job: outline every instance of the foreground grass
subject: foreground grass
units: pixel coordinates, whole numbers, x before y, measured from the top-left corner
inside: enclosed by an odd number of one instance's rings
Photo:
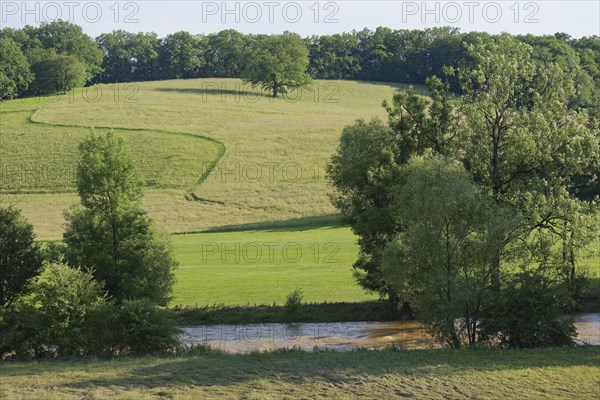
[[[223,145],[224,154],[215,168],[195,191],[194,201],[187,200],[182,192],[162,192],[146,199],[144,206],[156,222],[171,232],[199,230],[227,225],[236,225],[330,214],[335,211],[328,198],[329,187],[324,175],[324,167],[337,146],[342,129],[357,118],[386,117],[385,111],[381,106],[382,100],[391,98],[398,89],[398,85],[343,81],[317,81],[311,90],[305,90],[297,101],[283,98],[273,99],[263,94],[249,94],[237,79],[193,79],[134,83],[127,86],[100,85],[48,100],[25,99],[2,102],[4,113],[36,109],[31,118],[38,126],[34,129],[58,129],[65,135],[94,126],[164,132],[164,140],[170,144],[178,139],[167,131],[213,139]],[[60,237],[65,205],[70,205],[64,194],[49,195],[19,194],[19,206],[34,225],[39,238],[43,239]],[[4,115],[0,124],[0,142],[16,149],[10,158],[40,165],[61,157],[53,153],[55,135],[36,134],[35,146],[29,146],[6,125]],[[165,166],[166,172],[180,179],[197,179],[210,169],[209,157],[195,158],[196,164],[167,164],[160,144],[152,147],[157,154],[144,156],[144,161],[158,167]],[[8,187],[0,191],[13,192],[33,182],[44,181],[41,167],[38,173],[19,184],[8,182]],[[199,150],[191,148],[182,149],[183,154],[213,153],[214,144],[206,143],[209,147]],[[33,124],[23,124],[20,131],[29,137]],[[60,186],[49,183],[48,188],[55,191]],[[117,88],[125,90],[115,98]],[[72,159],[71,155],[65,158],[65,165]],[[35,149],[47,149],[39,154]]]
[[[180,264],[176,272],[176,282],[171,306],[205,306],[217,304],[226,306],[283,304],[287,295],[298,287],[303,290],[305,302],[355,302],[375,299],[375,296],[366,294],[354,281],[352,266],[358,255],[357,240],[348,227],[326,226],[289,229],[265,229],[261,230],[181,235],[172,236],[176,258]]]
[[[344,353],[326,352],[308,353],[293,351],[239,355],[213,354],[197,357],[154,357],[64,361],[1,362],[0,396],[10,399],[202,399],[220,398],[235,399],[277,399],[288,398],[353,399],[357,398],[380,399],[396,398],[451,399],[597,399],[600,373],[600,347],[528,350],[466,350],[356,351]]]

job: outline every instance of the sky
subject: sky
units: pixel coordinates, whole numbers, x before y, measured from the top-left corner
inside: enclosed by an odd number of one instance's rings
[[[61,19],[76,23],[91,37],[118,29],[134,32],[155,32],[161,37],[182,30],[197,34],[217,32],[226,29],[234,29],[246,33],[280,33],[287,30],[306,36],[316,34],[331,34],[384,26],[395,29],[421,29],[438,26],[458,27],[462,32],[481,31],[492,33],[508,32],[514,34],[551,34],[562,31],[576,38],[600,34],[600,0],[493,1],[318,1],[314,0],[302,1],[167,1],[163,0],[123,1],[108,0],[84,1],[20,1],[0,0],[0,26],[16,28]]]

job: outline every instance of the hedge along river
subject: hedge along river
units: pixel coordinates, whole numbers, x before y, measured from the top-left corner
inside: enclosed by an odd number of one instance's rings
[[[440,344],[434,341],[423,325],[415,321],[393,321],[389,322],[352,322],[330,323],[301,323],[283,324],[279,323],[234,325],[207,325],[182,328],[183,332],[179,337],[184,345],[202,344],[231,353],[243,353],[253,351],[269,351],[286,348],[298,348],[311,351],[315,348],[342,351],[347,351],[357,348],[382,349],[394,346],[405,349],[441,348]],[[600,313],[582,314],[574,316],[577,332],[576,343],[581,344],[600,345]]]

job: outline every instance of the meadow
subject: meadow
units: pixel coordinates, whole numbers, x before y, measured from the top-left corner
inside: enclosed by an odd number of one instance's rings
[[[99,134],[113,128],[115,135],[123,138],[145,177],[146,191],[143,205],[160,230],[171,233],[198,232],[193,234],[171,236],[180,266],[176,271],[177,279],[171,306],[235,306],[283,304],[287,295],[296,288],[303,289],[305,302],[362,302],[376,299],[375,295],[366,294],[354,281],[351,266],[357,255],[356,239],[348,228],[341,228],[328,196],[331,190],[325,178],[324,166],[336,147],[342,127],[357,118],[386,117],[380,102],[405,86],[345,81],[316,81],[312,89],[277,99],[246,89],[237,79],[195,79],[136,83],[123,85],[101,85],[76,90],[65,95],[0,102],[0,202],[16,204],[34,226],[38,239],[61,239],[63,212],[79,201],[74,186],[78,144],[93,128]],[[600,276],[600,256],[590,262],[592,278]]]
[[[386,117],[381,101],[391,98],[400,85],[344,81],[315,81],[313,87],[276,99],[244,87],[238,79],[194,79],[106,85],[77,89],[67,95],[14,100],[1,103],[0,139],[11,167],[27,170],[27,179],[10,178],[0,184],[0,201],[16,203],[33,224],[39,239],[56,239],[61,237],[64,210],[77,201],[72,178],[77,156],[73,151],[90,126],[101,132],[111,128],[127,139],[147,177],[148,185],[144,207],[159,226],[168,232],[196,231],[227,225],[239,225],[295,219],[335,213],[329,199],[330,188],[325,178],[325,166],[336,146],[343,127],[358,118]],[[59,171],[67,171],[66,175],[46,181],[42,174],[57,160],[61,160]]]
[[[270,229],[251,231],[178,235],[172,237],[175,253],[180,265],[176,271],[177,278],[171,305],[192,306],[203,306],[216,304],[229,305],[260,305],[283,304],[287,295],[297,288],[302,289],[306,302],[343,302],[373,300],[376,296],[366,294],[356,283],[352,274],[352,265],[358,254],[355,237],[347,227],[321,227],[291,230],[287,229]]]
[[[23,362],[6,362],[1,365],[0,397],[10,399],[132,399],[205,399],[220,398],[261,399],[356,399],[412,398],[425,399],[530,399],[598,399],[600,347],[581,347],[526,350],[461,350],[355,351],[343,353],[286,351],[238,355],[209,353],[198,357],[154,357]]]
[[[378,296],[366,294],[354,281],[352,265],[358,256],[357,238],[348,227],[331,225],[288,228],[267,228],[244,231],[208,232],[193,234],[175,235],[171,237],[179,266],[176,270],[176,281],[171,306],[244,306],[284,304],[286,296],[296,288],[301,288],[306,303],[337,302],[358,302],[376,300]],[[591,281],[590,294],[597,293],[600,288],[600,247],[598,243],[591,245],[592,257],[581,260],[581,266],[588,270]],[[597,305],[590,311],[597,311]]]

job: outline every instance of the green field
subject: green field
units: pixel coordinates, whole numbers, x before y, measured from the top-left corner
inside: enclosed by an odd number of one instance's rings
[[[305,302],[351,302],[377,299],[376,295],[368,295],[357,285],[352,275],[352,264],[356,261],[358,253],[357,239],[348,227],[327,226],[321,227],[263,229],[257,230],[176,235],[172,236],[176,256],[180,264],[176,272],[176,282],[171,306],[246,305],[283,305],[286,295],[296,288],[302,288]],[[581,260],[581,267],[586,268],[593,281],[589,293],[598,292],[600,281],[600,256],[595,243],[590,250],[595,251],[595,257]]]
[[[273,99],[260,93],[248,93],[237,79],[195,79],[136,83],[125,85],[103,85],[77,90],[64,96],[1,102],[0,140],[10,167],[27,170],[27,180],[12,176],[0,182],[0,201],[17,203],[35,227],[39,239],[61,238],[64,210],[77,201],[72,189],[72,178],[66,176],[55,183],[44,179],[49,164],[52,169],[57,159],[61,161],[60,170],[74,171],[77,143],[91,126],[100,131],[111,128],[128,139],[150,184],[143,205],[157,224],[169,232],[191,231],[223,226],[286,220],[335,213],[328,197],[329,189],[323,168],[336,147],[343,127],[358,118],[386,117],[381,102],[392,97],[399,85],[341,81],[316,81],[312,88],[290,98]],[[210,174],[194,191],[195,196],[186,196],[191,187],[209,170]],[[213,161],[219,161],[212,170]]]
[[[9,362],[1,364],[0,397],[10,399],[151,399],[209,399],[213,398],[244,399],[354,399],[358,398],[375,399],[404,398],[429,399],[597,399],[600,373],[600,347],[513,350],[462,350],[356,351],[346,353],[324,352],[311,353],[285,352],[239,355],[213,354],[197,357],[164,357],[120,358],[111,360],[85,359],[74,361]]]
[[[89,135],[91,129],[80,127],[65,127],[34,123],[30,121],[33,111],[2,112],[2,130],[0,152],[0,192],[9,193],[62,193],[75,191],[76,166],[79,158],[78,144]],[[146,130],[123,130],[115,129],[115,135],[124,139],[128,150],[135,160],[142,173],[147,187],[154,189],[165,189],[194,190],[200,180],[202,167],[208,164],[219,156],[220,147],[218,143],[198,136],[173,134]],[[108,130],[95,128],[94,132],[103,133]]]
[[[180,267],[176,273],[177,281],[171,305],[281,305],[292,290],[302,288],[305,302],[342,302],[372,300],[375,296],[365,294],[353,280],[351,266],[357,255],[356,239],[347,228],[321,226],[336,224],[328,194],[331,190],[326,181],[323,169],[337,144],[342,128],[358,117],[386,116],[380,102],[393,95],[400,85],[342,81],[317,81],[311,90],[305,90],[298,101],[284,98],[274,99],[260,94],[244,92],[238,79],[196,79],[137,83],[126,85],[103,85],[77,90],[64,96],[21,99],[0,103],[0,202],[16,204],[33,224],[39,239],[62,237],[64,211],[79,201],[73,187],[78,144],[93,126],[99,134],[113,128],[118,136],[123,137],[145,176],[147,185],[144,207],[162,230],[169,232],[198,231],[212,228],[232,231],[172,236]],[[600,277],[600,256],[590,262],[592,277]],[[278,246],[271,255],[272,242]],[[299,248],[302,257],[294,259]]]
[[[183,235],[172,236],[176,256],[180,264],[176,272],[176,282],[172,305],[199,306],[218,304],[230,305],[283,304],[287,294],[299,287],[304,291],[304,300],[308,302],[348,302],[377,299],[372,295],[367,295],[356,283],[352,275],[352,265],[358,254],[355,236],[346,227],[324,227],[293,230],[281,229]]]

